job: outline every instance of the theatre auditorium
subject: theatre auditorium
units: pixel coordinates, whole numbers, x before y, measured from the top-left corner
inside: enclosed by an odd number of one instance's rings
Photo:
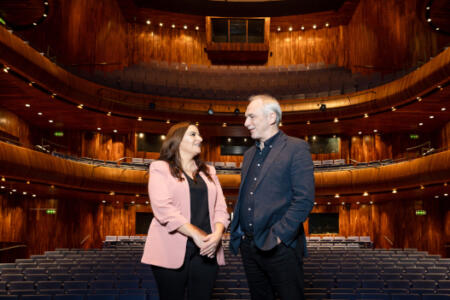
[[[305,299],[364,299],[411,300],[450,299],[450,6],[447,0],[46,0],[1,0],[0,5],[0,299],[73,300],[158,300],[159,293],[152,267],[141,262],[150,222],[157,222],[148,190],[149,168],[158,158],[170,127],[186,121],[196,126],[202,137],[200,158],[217,174],[230,218],[240,218],[233,213],[238,202],[244,153],[256,144],[244,123],[250,96],[267,94],[278,100],[283,114],[278,128],[285,134],[308,142],[315,179],[314,206],[303,224],[308,254],[303,260]],[[230,228],[226,228],[221,241],[227,264],[219,267],[211,299],[252,299],[241,255],[230,251]]]

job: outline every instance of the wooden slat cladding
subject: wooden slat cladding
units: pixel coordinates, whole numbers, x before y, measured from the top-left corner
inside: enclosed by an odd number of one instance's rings
[[[0,198],[0,241],[5,242],[19,242],[27,245],[27,254],[41,254],[47,250],[53,250],[58,247],[69,248],[99,248],[106,235],[135,235],[136,212],[150,212],[151,208],[146,205],[130,205],[116,204],[102,205],[71,198],[59,199],[51,199],[39,198],[27,201],[20,201],[2,194]],[[415,248],[446,256],[445,244],[449,242],[448,237],[448,231],[450,219],[450,208],[447,199],[434,199],[430,197],[410,197],[403,199],[378,202],[372,205],[367,204],[331,205],[316,205],[312,213],[339,213],[339,236],[371,236],[376,248]],[[415,216],[415,209],[423,209],[427,211],[427,216]],[[46,214],[45,208],[56,208],[56,214]],[[385,237],[394,242],[393,246],[388,243]],[[308,221],[304,227],[308,233]],[[421,203],[419,208],[416,203]]]
[[[347,67],[359,72],[381,71],[386,72],[407,68],[424,62],[448,43],[448,39],[434,32],[419,18],[417,9],[418,1],[393,1],[361,0],[356,8],[352,7],[342,20],[338,18],[339,12],[326,17],[323,13],[285,17],[272,18],[269,42],[272,55],[269,59],[268,65],[306,64],[320,62]],[[148,15],[126,16],[130,19],[136,18],[135,22],[130,23],[126,21],[118,4],[107,0],[95,1],[78,0],[74,1],[55,1],[52,16],[37,28],[21,34],[41,51],[49,50],[51,55],[68,65],[84,65],[90,69],[111,70],[153,59],[174,62],[184,62],[190,64],[211,64],[203,50],[207,45],[204,27],[205,21],[197,16],[151,11]],[[202,30],[196,31],[193,27],[200,22]],[[308,27],[303,32],[300,28],[301,23]],[[145,25],[145,19],[151,19],[151,25]],[[310,27],[317,22],[317,31]],[[188,24],[188,30],[182,29],[183,24]],[[292,32],[287,31],[288,26],[294,27]],[[279,25],[283,28],[281,32],[276,31]],[[324,27],[325,22],[329,22],[330,27]],[[175,29],[170,28],[172,24],[176,25]],[[104,62],[108,65],[97,65]],[[161,21],[164,25],[159,27]]]

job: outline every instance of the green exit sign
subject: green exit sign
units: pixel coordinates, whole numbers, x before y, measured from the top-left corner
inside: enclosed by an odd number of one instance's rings
[[[61,131],[55,131],[54,134],[54,136],[59,137],[63,137],[64,135],[65,134]]]
[[[416,210],[415,213],[417,216],[425,216],[427,214],[426,211],[427,210]]]
[[[48,214],[54,214],[52,215],[56,214],[56,209],[47,209],[46,212]]]
[[[419,135],[417,134],[410,134],[410,139],[419,139]]]

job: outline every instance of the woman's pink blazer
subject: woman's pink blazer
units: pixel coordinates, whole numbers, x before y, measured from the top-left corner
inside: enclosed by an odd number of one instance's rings
[[[184,180],[180,181],[171,175],[168,163],[163,161],[154,161],[150,167],[148,190],[154,217],[151,223],[146,241],[142,259],[142,263],[149,264],[172,269],[180,268],[183,264],[186,250],[187,237],[176,230],[181,226],[190,222],[190,192],[188,182],[183,176]],[[208,203],[211,228],[213,232],[215,228],[215,223],[221,223],[227,228],[229,221],[229,216],[224,196],[214,168],[208,166],[213,182],[208,179],[205,174],[199,173],[207,185],[208,195]],[[225,262],[223,249],[221,245],[216,252],[217,263],[224,266]]]

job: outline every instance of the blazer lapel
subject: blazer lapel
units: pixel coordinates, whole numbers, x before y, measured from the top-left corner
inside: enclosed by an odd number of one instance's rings
[[[282,132],[280,132],[280,137],[279,135],[278,140],[273,146],[265,160],[259,177],[256,183],[256,185],[255,189],[257,189],[258,185],[269,171],[272,164],[273,164],[283,148],[285,147],[287,138],[285,134]]]

